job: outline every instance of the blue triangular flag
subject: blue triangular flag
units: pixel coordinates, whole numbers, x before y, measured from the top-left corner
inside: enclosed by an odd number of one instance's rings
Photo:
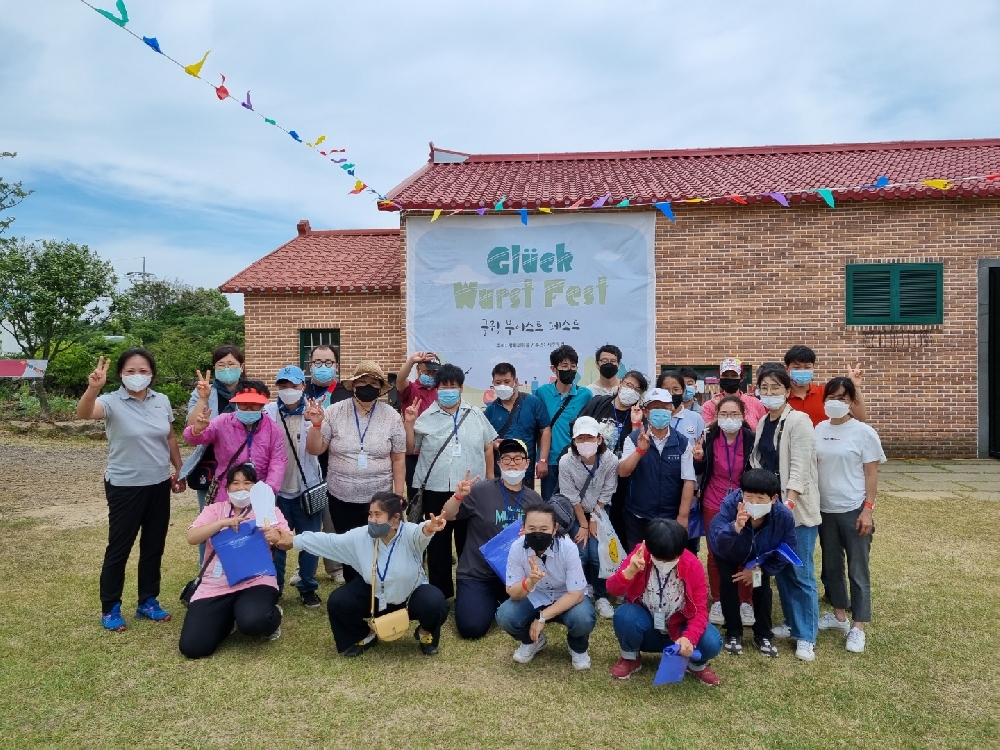
[[[666,217],[666,218],[672,222],[676,221],[675,220],[674,216],[670,202],[658,202],[653,204],[655,208],[661,211]]]
[[[517,210],[520,215],[522,224],[527,225],[528,223],[528,213],[527,209],[522,208]]]
[[[142,41],[144,42],[151,48],[156,52],[162,54],[158,41],[155,37],[147,37],[143,36]]]
[[[299,136],[296,131],[292,130],[293,131],[289,131],[289,135],[295,140],[299,142],[303,142]]]
[[[802,566],[803,564],[802,560],[798,557],[797,553],[784,542],[782,542],[776,550],[776,553],[783,557],[794,566]]]

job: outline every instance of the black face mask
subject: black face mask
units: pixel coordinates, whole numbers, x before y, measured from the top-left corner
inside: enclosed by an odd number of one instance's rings
[[[374,401],[380,396],[380,388],[372,385],[365,384],[365,385],[356,386],[354,389],[354,393],[358,400],[365,403]]]
[[[384,523],[368,522],[368,532],[371,538],[378,538],[386,536],[391,532],[391,524],[387,522]]]
[[[558,380],[564,385],[570,385],[574,382],[577,372],[576,370],[558,370]]]
[[[721,390],[728,394],[735,394],[739,389],[741,382],[741,378],[720,378],[719,383]]]
[[[609,363],[600,365],[599,370],[602,377],[609,379],[615,377],[619,369],[619,365]]]
[[[529,532],[524,535],[524,544],[525,548],[534,550],[537,555],[541,555],[545,553],[552,544],[554,535],[550,533],[538,532]]]
[[[671,399],[673,407],[676,408],[682,404],[683,400],[683,394],[672,394]]]

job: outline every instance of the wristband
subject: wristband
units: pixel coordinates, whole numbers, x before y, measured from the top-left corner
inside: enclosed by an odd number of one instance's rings
[[[530,593],[531,590],[528,588],[527,583],[527,578],[523,578],[521,582],[521,586],[525,591],[526,592]]]
[[[635,451],[638,455],[642,456],[646,454],[646,450],[638,449],[638,447]]]
[[[863,507],[864,507],[873,511],[874,507],[873,503],[866,501],[863,503]]]
[[[322,422],[319,423],[311,422],[312,428],[315,429],[321,429],[322,425]]]
[[[457,494],[453,494],[452,497],[454,499],[458,502],[460,503],[464,501],[465,497],[463,496],[458,496]]]

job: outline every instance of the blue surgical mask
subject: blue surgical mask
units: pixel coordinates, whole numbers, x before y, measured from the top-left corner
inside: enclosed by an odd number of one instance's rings
[[[438,388],[438,399],[442,406],[449,407],[453,406],[459,402],[461,398],[461,393],[459,389],[455,388],[442,389]]]
[[[435,377],[427,374],[421,374],[419,377],[419,382],[424,386],[429,388],[434,386],[435,382]]]
[[[694,399],[696,394],[696,390],[695,386],[688,385],[685,388],[683,395],[683,401],[686,402],[690,401]]]
[[[650,410],[649,416],[649,423],[656,429],[662,429],[670,425],[672,418],[672,414],[669,410],[658,408]]]
[[[337,372],[334,367],[326,366],[320,366],[318,367],[312,367],[311,372],[313,381],[321,385],[327,384],[331,382],[336,378]]]
[[[801,386],[810,384],[813,379],[813,370],[789,370],[789,376],[793,383]]]
[[[259,421],[262,415],[262,411],[251,411],[237,410],[235,413],[238,420],[242,422],[245,425],[251,425]]]
[[[215,378],[225,385],[232,385],[239,381],[242,371],[242,367],[234,367],[230,368],[222,368],[216,369]]]

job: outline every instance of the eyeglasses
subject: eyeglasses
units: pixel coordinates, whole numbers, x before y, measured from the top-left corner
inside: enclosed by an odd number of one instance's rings
[[[618,365],[620,363],[614,359],[602,359],[598,361],[598,366],[608,364]]]
[[[315,360],[310,363],[314,366],[323,366],[332,367],[337,365],[335,360]]]
[[[761,384],[759,388],[761,395],[782,395],[786,390],[784,386],[780,384]]]
[[[528,463],[527,457],[516,455],[506,455],[501,457],[499,461],[500,465],[506,467],[513,467]]]

